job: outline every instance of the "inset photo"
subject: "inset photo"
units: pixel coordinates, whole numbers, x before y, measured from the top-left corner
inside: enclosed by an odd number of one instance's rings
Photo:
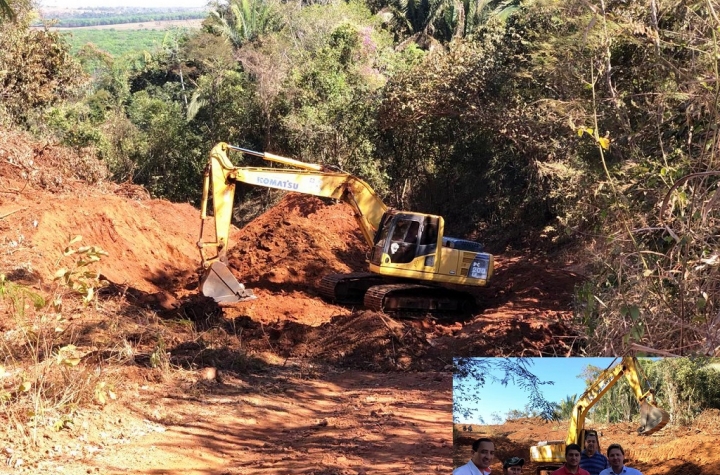
[[[453,391],[453,475],[568,475],[708,475],[720,473],[718,468],[717,441],[720,434],[720,358],[640,358],[630,355],[616,358],[456,358],[454,362]]]

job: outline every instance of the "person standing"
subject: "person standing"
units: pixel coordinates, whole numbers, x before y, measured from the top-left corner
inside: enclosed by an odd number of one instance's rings
[[[522,468],[524,464],[524,459],[519,457],[513,457],[506,460],[503,465],[503,475],[521,475],[522,472]]]
[[[607,454],[610,467],[600,472],[600,475],[642,475],[642,473],[638,470],[624,465],[624,451],[620,444],[612,444],[608,447]]]
[[[453,475],[489,475],[491,471],[489,468],[494,458],[494,444],[489,438],[479,438],[472,444],[472,453],[470,461],[466,464],[453,470]]]
[[[554,471],[551,475],[589,475],[589,472],[579,467],[581,452],[581,447],[577,444],[570,444],[566,446],[565,453],[565,464],[559,469]]]
[[[609,463],[607,457],[600,452],[598,437],[596,431],[586,431],[585,440],[585,449],[581,454],[580,467],[587,471],[592,475],[599,475],[601,471],[609,467]]]

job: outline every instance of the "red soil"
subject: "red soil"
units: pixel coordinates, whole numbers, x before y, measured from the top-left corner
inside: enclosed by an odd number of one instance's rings
[[[347,205],[299,195],[287,195],[281,203],[231,236],[230,266],[235,275],[258,295],[259,299],[225,309],[196,294],[199,275],[199,211],[189,205],[151,199],[141,187],[109,183],[104,167],[94,157],[36,141],[23,134],[11,132],[0,135],[0,271],[11,281],[50,296],[63,290],[52,278],[59,268],[73,266],[77,256],[62,256],[71,236],[82,235],[80,245],[100,247],[108,253],[95,266],[108,284],[95,308],[70,308],[78,346],[89,351],[101,341],[116,338],[107,327],[125,328],[124,340],[137,345],[136,363],[141,360],[149,322],[157,321],[172,362],[188,370],[213,364],[225,373],[221,385],[204,385],[195,373],[172,385],[156,381],[149,370],[131,365],[126,371],[129,385],[120,401],[103,409],[96,419],[85,413],[85,425],[72,430],[72,436],[99,444],[101,456],[74,457],[69,449],[48,459],[41,450],[67,442],[50,432],[37,453],[24,455],[28,473],[35,473],[46,459],[65,464],[65,473],[85,473],[83,466],[105,473],[286,473],[277,466],[280,460],[290,473],[388,473],[411,470],[415,473],[449,472],[451,463],[451,362],[456,355],[562,355],[577,352],[581,346],[571,325],[570,300],[579,276],[566,269],[562,260],[523,256],[497,256],[496,273],[489,287],[475,291],[481,310],[468,321],[397,320],[381,314],[334,305],[320,299],[315,290],[324,273],[363,270],[366,249]],[[134,428],[144,436],[126,438],[123,450],[111,449],[94,425],[110,422],[126,435]],[[256,359],[271,368],[261,381],[231,376],[239,371],[252,373]],[[16,323],[5,318],[0,327],[8,331]],[[274,448],[279,439],[292,441],[292,446]],[[227,406],[244,408],[229,414]],[[20,456],[7,455],[14,464]]]

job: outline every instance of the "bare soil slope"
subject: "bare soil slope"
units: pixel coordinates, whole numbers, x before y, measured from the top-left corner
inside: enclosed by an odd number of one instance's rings
[[[605,424],[601,423],[587,425],[599,432],[601,449],[603,453],[610,444],[618,443],[624,448],[626,465],[638,469],[645,475],[717,475],[720,471],[718,466],[717,439],[720,434],[720,410],[707,410],[700,415],[690,427],[667,426],[660,431],[649,436],[638,436],[636,432],[637,426],[630,423]],[[492,466],[493,471],[502,472],[501,460],[514,456],[525,458],[524,473],[535,474],[536,465],[529,463],[529,447],[545,440],[564,440],[567,429],[567,422],[547,422],[537,419],[519,419],[500,425],[472,426],[473,432],[463,431],[462,424],[455,424],[454,459],[453,467],[461,465],[469,461],[472,441],[480,437],[490,437],[495,441],[497,461]]]
[[[492,285],[475,293],[482,310],[468,321],[397,320],[381,314],[329,304],[318,297],[315,288],[324,272],[362,270],[366,249],[347,206],[290,194],[278,206],[232,235],[230,266],[240,280],[256,292],[258,300],[224,309],[197,295],[199,212],[190,205],[150,199],[141,187],[108,183],[103,166],[95,159],[12,132],[0,136],[0,271],[10,281],[50,297],[68,293],[52,280],[58,268],[72,266],[74,257],[62,256],[71,236],[82,235],[81,245],[98,246],[109,253],[96,266],[106,284],[94,306],[66,305],[57,318],[49,309],[23,312],[22,319],[62,318],[65,328],[57,344],[75,343],[89,369],[92,362],[120,362],[104,370],[116,378],[118,400],[74,415],[74,423],[63,429],[19,427],[23,441],[8,433],[4,455],[16,470],[37,473],[43,463],[65,467],[65,473],[86,473],[82,467],[105,473],[385,473],[412,469],[416,473],[448,472],[451,464],[451,361],[458,355],[565,355],[581,348],[570,324],[569,301],[579,276],[567,270],[561,260],[499,255]],[[17,309],[0,299],[1,328],[9,339],[20,324]],[[10,369],[2,385],[16,384],[20,370],[12,370],[17,361],[4,362]],[[219,377],[206,378],[202,369],[217,368]],[[21,451],[29,443],[40,450]]]

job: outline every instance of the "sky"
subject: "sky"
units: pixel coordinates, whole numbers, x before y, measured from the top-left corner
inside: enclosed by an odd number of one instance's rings
[[[205,7],[209,0],[40,0],[39,2],[42,7],[51,8],[72,8],[91,7],[135,7],[158,8],[165,8],[176,7],[180,8],[197,7]]]
[[[546,400],[553,402],[560,402],[566,397],[575,394],[579,397],[586,389],[585,379],[578,377],[587,366],[591,365],[605,369],[616,359],[613,358],[526,358],[533,363],[528,367],[528,371],[534,374],[544,381],[554,381],[553,385],[541,385],[541,391]],[[481,424],[479,415],[486,424],[496,423],[493,420],[493,413],[497,413],[503,417],[512,409],[523,410],[528,401],[528,393],[510,383],[506,386],[487,378],[484,386],[479,389],[475,403],[468,406],[476,410],[472,418],[466,420],[461,418],[456,422],[463,423]],[[499,378],[503,376],[502,371],[494,370],[490,372]]]

